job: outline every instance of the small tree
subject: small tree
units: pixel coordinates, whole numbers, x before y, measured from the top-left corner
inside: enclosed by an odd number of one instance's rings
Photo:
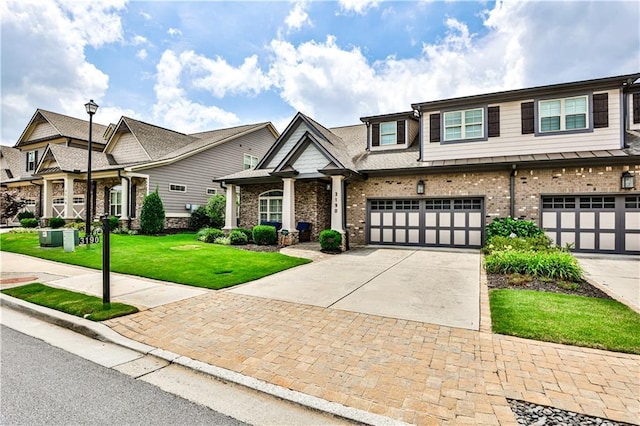
[[[209,216],[212,227],[217,228],[221,228],[224,226],[225,222],[226,196],[218,194],[209,198],[206,208],[207,215]]]
[[[25,201],[18,196],[17,192],[13,191],[5,191],[0,194],[0,211],[2,220],[5,221],[16,216],[19,212],[25,205]]]
[[[164,230],[165,210],[161,199],[158,193],[157,187],[154,192],[146,196],[143,202],[140,217],[140,228],[142,234],[159,234]]]

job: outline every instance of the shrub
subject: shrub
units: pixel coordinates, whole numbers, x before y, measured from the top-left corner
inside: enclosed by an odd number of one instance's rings
[[[502,236],[507,237],[513,234],[518,237],[530,237],[544,234],[543,230],[536,226],[534,222],[525,220],[518,220],[508,217],[506,218],[495,218],[493,222],[487,226],[487,239],[490,239],[495,236]]]
[[[144,234],[159,234],[164,230],[165,210],[157,189],[154,192],[146,196],[143,202],[140,217],[140,231]]]
[[[34,218],[24,218],[20,220],[20,223],[23,228],[36,228],[38,225],[38,220]]]
[[[342,235],[337,231],[329,229],[320,232],[319,236],[319,240],[321,247],[322,251],[333,252],[337,252],[341,251]]]
[[[211,221],[204,206],[200,206],[192,212],[189,222],[189,228],[193,230],[197,230],[201,229],[205,227],[211,227]]]
[[[19,213],[18,212],[17,217],[18,221],[21,221],[22,219],[31,218],[35,218],[35,214],[33,212],[29,211],[23,211]]]
[[[221,228],[224,226],[225,222],[226,197],[220,193],[209,198],[206,208],[206,212],[209,217],[210,221],[212,227]]]
[[[49,227],[53,229],[59,228],[64,226],[65,224],[65,220],[62,218],[57,217],[53,217],[49,219]]]
[[[272,245],[276,244],[277,240],[277,232],[275,226],[265,225],[258,225],[253,228],[252,232],[252,236],[254,243],[260,245]]]
[[[502,236],[494,236],[490,238],[482,249],[485,254],[489,254],[493,252],[507,250],[532,251],[541,251],[550,250],[552,242],[551,239],[544,234],[543,234],[531,237],[519,237],[513,238]]]
[[[214,243],[217,238],[225,237],[224,231],[214,228],[206,227],[201,229],[198,233],[198,240],[208,243]]]
[[[27,228],[21,227],[19,228],[13,228],[8,231],[9,233],[16,234],[25,234],[38,233],[39,231],[38,229],[34,228]]]
[[[65,228],[75,229],[80,230],[84,230],[85,228],[85,222],[76,220],[75,222],[70,222],[65,224],[64,227]]]
[[[230,243],[230,239],[228,237],[222,236],[224,237],[219,237],[215,239],[214,244],[227,245],[231,244]]]
[[[497,251],[485,257],[485,268],[487,273],[506,274],[511,274],[516,273],[538,277],[544,277],[569,281],[579,282],[582,278],[582,271],[576,259],[569,253],[557,250],[535,252],[529,251],[519,251],[510,250],[506,251]]]
[[[237,228],[233,230],[236,231],[237,231],[242,233],[246,235],[247,239],[247,242],[251,242],[252,240],[252,230],[245,228],[239,227],[241,228]]]
[[[113,231],[119,228],[120,223],[119,222],[119,218],[115,216],[111,216],[110,218],[109,216],[109,227],[110,231]]]
[[[232,245],[245,245],[248,243],[248,239],[247,235],[243,232],[237,229],[235,229],[230,233],[229,238],[231,246]]]

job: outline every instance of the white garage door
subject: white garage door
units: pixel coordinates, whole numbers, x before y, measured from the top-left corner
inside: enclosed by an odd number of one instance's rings
[[[453,199],[388,200],[369,200],[368,205],[368,243],[373,244],[461,247],[471,247],[476,248],[482,246],[483,224],[483,200],[478,198],[457,198]]]
[[[640,195],[630,195],[564,196],[542,196],[542,209],[541,226],[549,237],[557,244],[562,246],[571,245],[575,251],[609,253],[640,253]]]

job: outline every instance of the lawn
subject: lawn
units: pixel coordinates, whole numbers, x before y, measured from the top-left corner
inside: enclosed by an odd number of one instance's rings
[[[498,289],[489,291],[493,332],[500,334],[511,335],[531,339],[636,354],[640,354],[640,315],[624,305],[614,300],[527,290]]]
[[[100,298],[70,291],[56,288],[49,287],[39,283],[35,283],[3,290],[2,293],[39,305],[58,310],[73,315],[95,321],[102,321],[121,316],[132,314],[139,311],[136,307],[120,303],[112,303],[105,306]]]
[[[309,260],[287,256],[279,253],[266,253],[243,250],[228,246],[209,244],[197,241],[194,233],[185,233],[161,236],[121,235],[115,234],[111,235],[111,271],[166,281],[213,289],[219,289],[247,282],[293,267],[310,262]],[[76,247],[76,252],[64,252],[62,248],[40,248],[38,234],[16,234],[6,233],[0,235],[0,250],[18,253],[50,260],[97,269],[102,268],[102,243]]]

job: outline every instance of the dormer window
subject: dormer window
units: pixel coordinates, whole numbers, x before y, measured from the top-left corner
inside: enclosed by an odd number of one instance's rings
[[[394,120],[394,122],[390,122],[380,123],[380,146],[395,145],[397,144],[397,124]]]
[[[483,138],[484,134],[484,108],[477,108],[466,110],[444,112],[444,140],[448,141]]]
[[[392,121],[373,123],[371,125],[371,145],[373,149],[394,149],[406,147],[406,141],[408,140],[406,120],[398,120],[396,121]]]

